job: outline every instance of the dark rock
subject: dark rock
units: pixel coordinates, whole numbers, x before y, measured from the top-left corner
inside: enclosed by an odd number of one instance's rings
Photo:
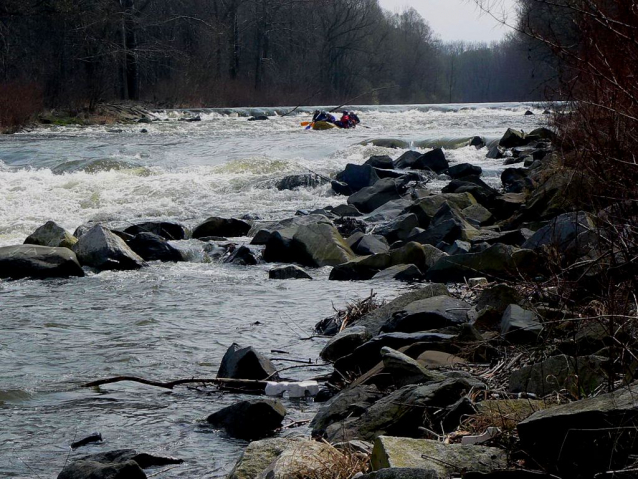
[[[185,227],[177,223],[163,222],[145,222],[147,223],[136,224],[125,229],[124,232],[129,234],[135,236],[141,233],[152,233],[161,237],[167,240],[181,240],[186,239],[187,236]]]
[[[496,470],[491,472],[486,473],[470,472],[464,475],[464,479],[558,479],[554,476],[544,472],[521,470]]]
[[[138,255],[120,238],[110,231],[100,225],[96,225],[83,235],[80,238],[74,247],[74,251],[81,264],[100,270],[133,270],[141,268],[145,265],[144,260]]]
[[[139,233],[134,238],[127,242],[127,245],[137,254],[146,261],[154,261],[158,260],[164,262],[174,262],[185,261],[183,253],[172,246],[162,237],[153,233]]]
[[[528,110],[527,110],[524,115],[527,116],[532,116],[535,114],[532,111]]]
[[[286,190],[292,190],[301,187],[315,188],[329,182],[327,179],[315,174],[301,174],[299,175],[293,175],[284,177],[275,184],[276,188],[281,191]]]
[[[504,157],[501,149],[497,144],[493,144],[489,149],[486,155],[486,158],[491,159],[500,159]]]
[[[415,214],[410,213],[404,214],[389,222],[375,228],[375,233],[381,235],[386,238],[389,243],[393,243],[400,240],[404,240],[408,238],[412,230],[420,224],[418,218]]]
[[[519,305],[523,304],[523,298],[515,288],[505,284],[497,284],[483,289],[479,294],[476,300],[476,304],[468,314],[468,317],[473,324],[478,327],[486,327],[498,325],[500,327],[505,310],[512,304]]]
[[[447,247],[443,248],[438,248],[441,249],[449,255],[453,255],[464,254],[469,253],[471,249],[471,244],[460,240],[456,240],[451,245],[447,245]]]
[[[276,369],[269,359],[260,354],[251,347],[247,347],[243,348],[234,342],[228,349],[222,359],[217,375],[218,378],[261,380],[269,379],[273,380],[277,380]]]
[[[382,155],[380,156],[373,156],[368,159],[364,164],[375,168],[386,169],[393,169],[394,167],[393,161],[391,157],[386,155]]]
[[[540,127],[530,132],[528,136],[529,140],[532,141],[547,140],[551,142],[556,140],[556,135],[553,131],[549,129],[544,127]]]
[[[38,228],[29,236],[25,239],[24,244],[36,245],[52,247],[59,247],[72,249],[75,243],[77,243],[77,239],[64,229],[52,221],[49,221],[44,225]]]
[[[523,245],[524,248],[535,249],[545,246],[550,246],[554,247],[560,252],[564,252],[569,244],[578,237],[582,233],[593,230],[595,227],[593,217],[587,213],[581,212],[563,214],[554,219],[548,224],[539,230],[528,240]]]
[[[509,165],[523,163],[524,161],[524,157],[511,157],[513,158],[509,158],[504,161],[504,165]]]
[[[314,267],[335,266],[352,260],[355,256],[335,226],[327,222],[323,222],[313,224],[300,226],[297,230],[293,237],[290,250],[291,255],[288,258],[286,262],[296,262],[303,265]]]
[[[148,477],[136,462],[130,460],[122,463],[102,463],[91,461],[76,461],[64,467],[62,471],[57,477],[57,479],[145,479]]]
[[[384,376],[391,376],[391,382],[394,387],[402,387],[411,384],[417,384],[435,381],[439,382],[444,380],[445,376],[427,369],[418,362],[405,354],[388,347],[383,347],[381,351],[383,367],[380,374]]]
[[[409,167],[413,169],[428,170],[432,171],[438,174],[444,172],[450,167],[441,148],[437,148],[422,155],[411,165]]]
[[[387,280],[391,279],[408,282],[421,280],[424,276],[417,266],[410,264],[396,265],[381,271],[374,275],[372,279],[379,280]]]
[[[319,222],[327,222],[332,224],[328,218],[323,215],[306,215],[302,216],[296,216],[279,221],[269,222],[263,222],[252,227],[247,236],[254,236],[250,245],[266,245],[271,235],[275,232],[281,232],[281,236],[292,238],[296,232],[299,226],[318,223]]]
[[[501,180],[506,192],[510,192],[519,193],[524,190],[528,186],[532,186],[531,181],[528,179],[529,175],[529,170],[518,168],[506,168],[501,175]]]
[[[530,454],[534,461],[563,477],[578,479],[592,478],[598,473],[613,470],[619,470],[633,464],[638,442],[638,409],[636,405],[636,396],[638,392],[638,385],[635,383],[630,386],[609,394],[602,394],[594,398],[588,398],[539,411],[523,421],[517,427],[522,447]]]
[[[330,340],[322,350],[319,356],[326,361],[333,362],[342,357],[350,353],[356,348],[365,343],[370,337],[365,327],[355,326],[354,327],[345,329],[341,331],[332,338]]]
[[[349,237],[356,232],[364,232],[367,230],[367,226],[366,222],[358,218],[347,216],[345,217],[337,218],[334,220],[334,224],[341,235],[345,237]]]
[[[453,179],[457,179],[472,175],[480,176],[482,173],[482,167],[472,165],[468,163],[462,163],[451,167],[447,170],[447,174]]]
[[[336,181],[347,184],[351,191],[354,192],[373,185],[380,180],[373,167],[369,165],[363,165],[347,164],[345,170],[336,175]]]
[[[313,279],[306,271],[299,267],[295,265],[289,265],[287,266],[282,266],[274,268],[269,271],[269,278],[282,280],[289,279]]]
[[[467,322],[467,313],[470,309],[470,305],[462,301],[447,295],[441,295],[413,302],[407,305],[403,311],[399,311],[393,314],[392,318],[383,325],[381,329],[382,332],[403,332],[408,333],[438,329],[450,326],[455,326]]]
[[[478,136],[474,136],[469,142],[468,146],[473,146],[477,149],[480,149],[486,146],[486,142],[485,141],[482,137]]]
[[[253,116],[248,118],[247,121],[262,121],[269,120],[268,116],[264,115],[256,115],[258,116]]]
[[[363,215],[359,212],[357,208],[351,205],[339,205],[331,210],[332,213],[340,217],[358,217]]]
[[[387,241],[383,236],[373,235],[365,235],[356,241],[352,249],[356,254],[364,256],[385,253],[389,251],[389,246]]]
[[[364,213],[369,213],[390,201],[400,199],[402,194],[406,189],[399,180],[388,178],[380,180],[373,185],[362,189],[348,198],[348,204],[352,204],[360,211]]]
[[[246,236],[251,229],[251,225],[244,221],[236,219],[229,219],[217,217],[211,217],[194,229],[192,236],[194,238],[198,238],[210,236],[237,237]]]
[[[511,148],[525,145],[529,142],[524,132],[516,130],[509,128],[499,142],[499,146],[506,148]]]
[[[331,184],[332,189],[336,194],[346,196],[350,196],[353,192],[349,185],[343,182],[335,181],[337,180],[333,180],[332,179]]]
[[[103,440],[101,433],[93,433],[93,434],[74,442],[70,445],[72,449],[76,449],[92,443],[102,442]]]
[[[215,427],[224,428],[230,436],[242,439],[259,439],[270,435],[281,426],[283,420],[286,414],[286,409],[279,401],[267,399],[254,399],[256,400],[243,401],[224,408],[208,416],[207,421]]]
[[[394,163],[394,168],[401,169],[408,168],[412,165],[416,163],[417,159],[422,156],[422,153],[413,150],[409,150],[401,155]]]
[[[224,263],[228,263],[233,264],[244,266],[251,265],[256,265],[258,262],[256,257],[253,253],[247,246],[241,246],[233,251],[229,257],[224,260]]]
[[[536,343],[543,328],[536,314],[531,311],[526,310],[515,304],[510,304],[504,312],[501,322],[501,334],[503,338],[512,343],[517,343],[521,344],[528,343]]]
[[[84,273],[74,252],[67,248],[57,248],[33,245],[14,246],[0,247],[0,278],[9,278],[13,279],[32,278],[42,279],[78,276],[83,277]]]

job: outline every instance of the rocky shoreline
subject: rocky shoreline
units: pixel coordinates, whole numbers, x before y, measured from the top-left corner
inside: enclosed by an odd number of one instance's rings
[[[249,267],[260,262],[281,263],[269,272],[270,279],[312,279],[312,268],[331,266],[330,281],[389,279],[414,283],[416,288],[387,303],[375,303],[372,295],[352,314],[338,314],[317,324],[318,333],[330,337],[320,356],[335,369],[317,392],[313,383],[292,382],[280,390],[303,397],[312,396],[323,405],[311,423],[312,437],[271,437],[281,426],[287,411],[277,399],[255,397],[211,414],[206,421],[233,437],[252,440],[228,478],[536,478],[633,478],[637,410],[632,373],[615,364],[614,342],[626,331],[609,332],[598,316],[577,313],[564,307],[556,281],[557,273],[585,283],[605,267],[600,219],[609,212],[580,211],[573,199],[579,193],[571,186],[578,173],[564,168],[553,150],[554,133],[543,128],[527,133],[509,129],[497,144],[488,145],[477,136],[469,144],[510,166],[501,174],[502,188],[497,190],[481,180],[481,168],[468,164],[449,165],[441,148],[423,154],[410,150],[399,157],[373,156],[362,165],[350,164],[332,180],[313,173],[282,178],[277,184],[278,189],[303,188],[329,182],[334,192],[348,197],[344,205],[303,212],[282,221],[265,221],[255,218],[210,218],[192,230],[175,223],[145,223],[114,231],[100,224],[81,225],[72,235],[51,221],[37,230],[21,245],[0,248],[0,278],[41,278],[83,276],[86,271],[143,269],[148,261],[188,261],[179,243],[189,238],[199,240],[203,251],[220,261]],[[76,459],[59,474],[59,479],[147,477],[143,469],[177,460],[119,451]],[[284,382],[270,361],[253,348],[230,345],[216,377],[259,393]],[[438,194],[426,187],[433,177],[450,181]]]

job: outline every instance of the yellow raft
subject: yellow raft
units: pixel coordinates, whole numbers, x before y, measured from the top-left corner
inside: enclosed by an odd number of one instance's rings
[[[312,129],[315,130],[326,130],[338,127],[335,124],[324,121],[317,121],[319,122],[314,122],[312,125]]]

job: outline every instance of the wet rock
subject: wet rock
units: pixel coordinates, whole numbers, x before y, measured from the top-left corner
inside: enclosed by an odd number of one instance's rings
[[[383,236],[377,235],[362,235],[360,239],[356,241],[352,247],[353,251],[358,255],[366,256],[385,253],[389,251],[389,246],[387,240]]]
[[[379,177],[372,166],[368,165],[363,165],[347,164],[345,170],[336,175],[336,181],[347,184],[351,191],[355,192],[367,187],[374,185],[379,179]]]
[[[504,312],[501,322],[501,336],[508,341],[513,343],[524,344],[536,343],[543,328],[542,324],[539,322],[538,317],[534,312],[526,310],[515,304],[510,304]]]
[[[382,332],[403,332],[407,333],[431,330],[457,325],[467,322],[467,313],[470,308],[469,304],[447,295],[441,295],[413,302],[407,305],[403,311],[396,312],[391,319],[384,324],[381,329]]]
[[[241,246],[233,251],[229,257],[224,260],[224,263],[228,263],[233,264],[244,266],[251,265],[255,265],[258,263],[257,259],[255,255],[247,246]]]
[[[270,360],[250,347],[243,348],[234,342],[228,349],[222,359],[217,375],[218,378],[246,379],[259,380],[276,380],[278,377],[276,373],[276,369]]]
[[[485,141],[482,137],[478,136],[475,136],[469,141],[468,146],[472,146],[476,147],[477,150],[486,146],[486,142]]]
[[[521,368],[510,375],[509,386],[509,392],[523,392],[532,393],[538,396],[544,396],[553,392],[565,389],[577,397],[583,394],[590,394],[607,379],[603,368],[604,358],[596,356],[572,357],[565,355],[551,357],[542,362]]]
[[[497,145],[499,144],[493,144],[489,149],[486,155],[486,158],[491,159],[499,159],[503,158],[503,153],[502,149]]]
[[[153,233],[139,233],[134,238],[127,242],[128,246],[145,261],[151,261],[174,262],[185,261],[183,253],[172,246],[162,237]]]
[[[384,169],[394,169],[393,161],[391,157],[387,155],[381,155],[379,156],[371,156],[364,164],[375,168]]]
[[[49,221],[42,226],[38,228],[29,236],[25,239],[24,244],[36,245],[52,247],[61,247],[71,249],[78,240],[66,230],[52,221]]]
[[[412,264],[407,265],[404,264],[400,265],[396,265],[381,271],[374,275],[372,279],[381,280],[388,280],[392,279],[400,281],[404,281],[408,282],[421,280],[424,276],[418,267]]]
[[[334,219],[334,224],[340,234],[344,237],[348,237],[357,232],[361,232],[363,233],[367,230],[367,226],[366,222],[358,218],[352,217],[342,217]]]
[[[217,217],[212,217],[196,227],[193,232],[192,237],[196,239],[209,236],[236,237],[246,236],[251,229],[251,225],[244,221],[236,219],[229,219]]]
[[[413,150],[409,150],[404,153],[398,158],[394,162],[393,167],[400,169],[407,168],[416,162],[418,158],[422,156],[422,153]]]
[[[516,130],[509,128],[499,142],[499,146],[506,148],[512,148],[528,144],[527,135],[522,131]]]
[[[228,434],[233,437],[243,439],[258,439],[272,434],[277,428],[281,427],[282,422],[286,414],[286,410],[282,404],[276,400],[264,399],[256,399],[254,400],[242,401],[222,409],[208,416],[207,422],[215,427],[225,429]]]
[[[590,231],[595,228],[593,217],[587,213],[582,211],[575,213],[569,213],[563,214],[554,219],[548,224],[539,230],[523,244],[523,248],[536,249],[545,246],[551,246],[562,252],[582,233]]]
[[[435,475],[431,477],[442,478],[452,477],[460,471],[489,472],[495,469],[507,467],[508,461],[507,454],[504,450],[492,447],[476,446],[465,446],[457,444],[444,444],[438,441],[423,439],[413,439],[401,437],[393,437],[379,436],[375,442],[372,457],[372,465],[375,470],[387,468],[414,468],[423,469]]]
[[[100,270],[133,270],[141,268],[145,265],[144,260],[138,255],[120,238],[110,231],[100,225],[96,225],[83,235],[79,240],[74,247],[74,251],[81,264]]]
[[[290,438],[269,438],[251,442],[247,447],[229,475],[227,479],[255,479],[272,464],[273,461],[286,449],[290,446],[295,444],[296,439]]]
[[[186,228],[180,224],[168,222],[148,222],[144,223],[138,224],[129,227],[124,230],[125,233],[135,236],[141,233],[153,233],[167,240],[184,240],[187,236]]]
[[[289,279],[313,279],[306,271],[299,267],[295,265],[289,265],[287,266],[282,266],[274,268],[269,271],[269,278],[282,280]]]
[[[362,213],[357,210],[357,208],[351,205],[339,205],[332,209],[332,213],[340,217],[357,217],[362,216]]]
[[[536,255],[533,251],[500,244],[496,244],[481,252],[462,255],[442,257],[426,272],[426,279],[435,282],[461,282],[468,278],[483,276],[494,278],[504,278],[532,271],[539,266],[536,259]]]
[[[70,445],[72,449],[76,449],[92,443],[102,442],[103,440],[101,433],[94,433],[90,435],[72,443]]]
[[[67,248],[57,248],[33,245],[14,246],[0,247],[0,278],[9,278],[13,279],[32,278],[40,279],[51,278],[60,278],[77,276],[82,277],[84,273],[74,252]]]
[[[378,181],[372,186],[364,188],[352,195],[348,199],[348,204],[354,205],[358,210],[364,213],[369,213],[390,201],[400,199],[405,190],[405,188],[400,180],[396,180],[391,178],[387,178]]]
[[[353,193],[352,189],[346,183],[337,181],[332,179],[331,184],[332,190],[338,195],[349,196]]]
[[[408,168],[434,171],[436,173],[441,173],[449,168],[449,165],[441,148],[437,148],[424,154],[417,156],[412,152],[407,152],[395,161],[395,168],[403,169]]]
[[[588,398],[539,411],[520,423],[517,428],[523,449],[528,452],[535,461],[560,476],[580,479],[591,478],[598,473],[611,470],[619,470],[633,463],[633,457],[637,453],[638,435],[638,409],[635,404],[638,393],[638,385],[634,383],[613,393],[602,394],[594,398]]]
[[[325,345],[320,354],[320,357],[325,361],[333,362],[342,357],[350,353],[356,348],[363,344],[371,337],[365,328],[360,326],[354,326],[354,327],[343,330],[338,333]]]
[[[315,188],[324,184],[328,183],[328,180],[316,174],[302,174],[296,175],[287,176],[278,181],[275,186],[279,191],[287,190],[291,190],[302,187]]]
[[[266,245],[271,235],[276,232],[280,232],[283,237],[292,238],[300,226],[323,222],[332,223],[325,215],[306,215],[304,216],[296,216],[279,221],[269,222],[261,222],[254,225],[248,233],[248,235],[253,237],[250,245]]]
[[[409,142],[404,140],[396,139],[375,139],[370,142],[366,142],[365,144],[371,143],[375,146],[386,148],[403,149],[409,148]]]
[[[145,479],[148,477],[136,462],[131,460],[120,463],[102,463],[86,460],[88,461],[76,461],[65,467],[56,479]]]
[[[247,121],[262,121],[269,120],[268,116],[264,115],[256,115],[258,116],[253,116],[248,118]]]
[[[419,221],[416,215],[408,213],[400,216],[390,222],[375,228],[374,232],[385,237],[390,244],[400,240],[405,240],[410,236],[410,232],[415,228],[419,226]]]
[[[482,173],[482,167],[472,165],[468,163],[462,163],[451,167],[447,170],[447,174],[453,179],[457,179],[465,177],[471,175],[475,175],[480,176]]]
[[[291,248],[292,256],[288,258],[288,262],[297,262],[301,264],[313,267],[334,266],[344,263],[354,259],[355,255],[349,247],[337,229],[332,225],[325,222],[302,226],[300,226],[293,237]]]

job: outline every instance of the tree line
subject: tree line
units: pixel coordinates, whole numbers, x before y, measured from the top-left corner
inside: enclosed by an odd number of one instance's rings
[[[140,100],[166,106],[234,106],[333,103],[370,92],[360,102],[379,103],[471,102],[544,99],[554,74],[552,69],[531,57],[528,43],[518,34],[494,44],[444,43],[438,40],[427,21],[411,8],[397,13],[382,10],[377,0],[4,0],[0,6],[0,97],[21,88],[19,97],[31,96],[49,106],[92,106],[101,101]]]

